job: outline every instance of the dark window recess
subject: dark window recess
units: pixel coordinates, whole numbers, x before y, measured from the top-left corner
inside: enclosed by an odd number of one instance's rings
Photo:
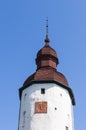
[[[24,99],[25,101],[27,94],[25,92]]]
[[[41,88],[41,94],[45,94],[45,88]]]
[[[27,95],[25,92],[25,97]]]
[[[60,95],[61,96],[62,96],[61,92]]]
[[[69,126],[66,126],[66,130],[69,130],[68,127]]]
[[[23,113],[24,117],[26,113],[26,112],[25,110]]]
[[[56,110],[57,110],[56,106],[55,109]]]

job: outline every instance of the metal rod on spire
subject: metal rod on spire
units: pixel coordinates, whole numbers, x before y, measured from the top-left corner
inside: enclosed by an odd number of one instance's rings
[[[48,18],[47,16],[46,23],[46,34],[45,45],[48,46],[50,41],[48,37]]]
[[[48,35],[48,18],[47,16],[46,23],[46,35]]]

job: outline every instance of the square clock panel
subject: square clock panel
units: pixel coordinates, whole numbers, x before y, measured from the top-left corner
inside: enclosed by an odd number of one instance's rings
[[[47,113],[47,102],[36,102],[35,105],[35,113]]]

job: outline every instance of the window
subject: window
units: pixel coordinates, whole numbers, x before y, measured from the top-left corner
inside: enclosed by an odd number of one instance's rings
[[[68,127],[69,126],[66,126],[66,130],[69,130]]]
[[[27,95],[25,92],[25,97]]]
[[[26,99],[27,94],[25,92],[24,99],[25,101]]]
[[[55,109],[56,110],[57,110],[56,106]]]
[[[23,116],[25,116],[26,112],[25,110],[23,113]]]
[[[41,88],[41,94],[45,94],[45,88]]]

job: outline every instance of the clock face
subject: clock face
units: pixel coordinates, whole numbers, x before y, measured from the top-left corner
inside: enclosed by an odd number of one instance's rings
[[[35,105],[35,113],[47,113],[47,102],[36,102]]]

